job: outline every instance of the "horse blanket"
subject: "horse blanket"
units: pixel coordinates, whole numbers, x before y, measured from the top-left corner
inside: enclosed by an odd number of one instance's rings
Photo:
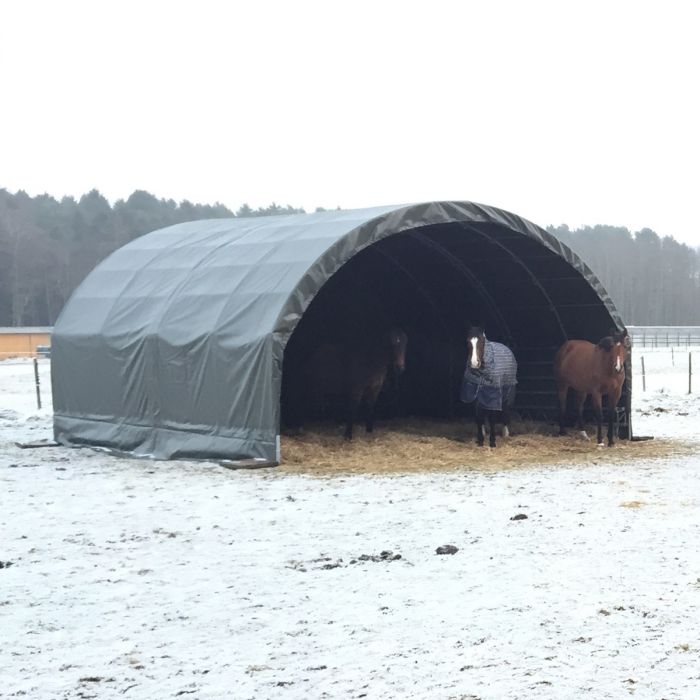
[[[502,410],[503,406],[512,406],[515,400],[517,365],[514,355],[508,347],[502,344],[486,340],[482,365],[481,369],[472,369],[468,362],[464,373],[460,399],[467,404],[477,400],[479,405],[488,410]]]

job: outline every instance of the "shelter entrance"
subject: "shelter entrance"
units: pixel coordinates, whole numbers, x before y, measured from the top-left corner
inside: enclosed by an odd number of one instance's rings
[[[405,330],[409,338],[405,373],[399,378],[389,377],[377,407],[379,415],[451,418],[467,412],[458,395],[466,360],[466,332],[472,322],[484,325],[488,338],[510,345],[519,361],[519,378],[516,409],[524,418],[553,419],[557,411],[552,369],[554,354],[566,337],[601,337],[609,331],[610,316],[586,278],[558,254],[543,247],[541,243],[494,224],[461,222],[418,227],[383,239],[356,254],[325,283],[302,316],[284,351],[282,424],[292,423],[300,410],[293,395],[285,389],[314,349],[325,343],[347,342],[376,328],[398,326]],[[336,406],[324,411],[333,415]]]

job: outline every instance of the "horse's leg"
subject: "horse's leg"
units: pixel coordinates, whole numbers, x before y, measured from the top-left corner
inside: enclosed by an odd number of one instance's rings
[[[508,405],[504,405],[502,410],[503,430],[503,437],[506,438],[510,437],[509,427],[511,415],[511,407]]]
[[[324,407],[325,397],[324,391],[318,387],[314,387],[311,391],[306,394],[303,411],[304,421],[315,420],[325,417]]]
[[[363,393],[362,391],[353,390],[348,394],[347,413],[346,422],[345,437],[347,440],[351,440],[353,436],[353,426],[357,419],[357,415]]]
[[[497,412],[493,410],[488,410],[487,414],[488,418],[490,431],[489,438],[489,443],[490,447],[495,448],[496,446],[496,420]]]
[[[365,394],[366,408],[366,418],[365,422],[366,428],[366,432],[370,433],[373,432],[375,417],[375,407],[377,399],[382,387],[380,386],[371,386]]]
[[[613,433],[613,429],[614,419],[616,411],[616,406],[617,402],[614,402],[614,398],[612,393],[607,393],[607,413],[608,425],[607,432],[608,446],[612,447],[614,443]]]
[[[366,413],[365,416],[365,428],[367,433],[372,433],[374,429],[375,412],[374,411],[376,401],[374,397],[366,398],[365,409]]]
[[[559,419],[559,435],[562,436],[566,435],[565,422],[568,387],[566,384],[559,384],[558,387]]]
[[[484,410],[477,402],[476,407],[476,415],[477,437],[477,444],[482,447],[484,443],[484,434],[483,430],[484,422]]]
[[[608,408],[607,406],[608,414],[608,446],[612,447],[614,443],[614,424],[617,414],[617,407],[621,394],[622,385],[620,384],[619,389],[608,394]]]
[[[579,430],[581,437],[585,440],[591,440],[587,434],[583,420],[583,408],[587,395],[585,392],[577,392],[575,394],[575,402],[577,414],[577,429]]]
[[[591,393],[597,425],[597,442],[598,446],[603,446],[602,427],[603,418],[602,405],[602,395],[598,390]]]

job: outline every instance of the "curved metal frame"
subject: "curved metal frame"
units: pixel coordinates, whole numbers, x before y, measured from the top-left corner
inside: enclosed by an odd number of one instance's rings
[[[466,227],[470,230],[488,241],[505,252],[513,260],[524,269],[530,280],[542,294],[546,301],[549,308],[552,313],[561,332],[563,340],[568,340],[568,335],[566,332],[556,307],[548,293],[534,273],[530,269],[521,258],[516,255],[506,246],[501,242],[495,239],[484,232],[477,229],[467,224]]]
[[[459,258],[439,244],[425,235],[421,235],[418,231],[411,231],[407,235],[433,250],[447,260],[467,278],[472,285],[486,302],[491,312],[498,322],[507,343],[512,344],[512,336],[508,325],[500,312],[498,306],[475,273]]]

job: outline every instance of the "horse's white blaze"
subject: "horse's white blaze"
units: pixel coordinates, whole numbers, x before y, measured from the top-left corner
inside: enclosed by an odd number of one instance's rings
[[[469,339],[470,346],[471,344],[470,363],[471,367],[475,369],[479,367],[479,363],[477,353],[478,337],[473,337]]]

